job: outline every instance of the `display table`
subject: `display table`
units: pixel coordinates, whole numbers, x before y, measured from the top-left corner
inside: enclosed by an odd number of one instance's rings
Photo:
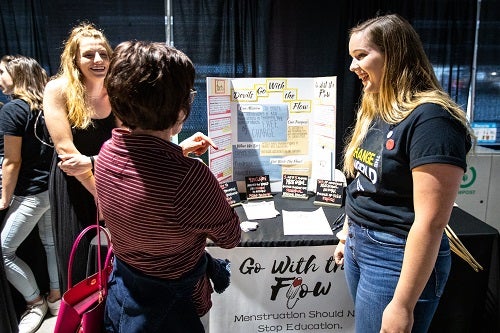
[[[243,232],[240,245],[234,249],[226,250],[209,246],[208,250],[213,256],[231,259],[232,278],[230,287],[222,294],[213,294],[213,306],[210,312],[210,333],[231,332],[354,332],[353,315],[353,304],[347,292],[343,270],[332,262],[334,248],[338,241],[335,236],[284,236],[282,216],[260,221],[257,231]],[[499,235],[497,230],[455,206],[449,224],[472,254],[485,269],[477,273],[457,255],[452,255],[453,265],[445,291],[429,332],[499,332]],[[313,197],[306,201],[281,198],[281,194],[276,194],[273,198],[277,210],[295,211],[300,210],[310,211],[320,208],[313,205]],[[322,207],[331,225],[342,212],[342,208]],[[235,207],[242,222],[247,219],[242,207]]]
[[[212,246],[207,249],[214,257],[225,258],[231,260],[231,284],[223,294],[212,294],[213,305],[209,317],[209,333],[231,332],[236,333],[265,332],[354,332],[354,306],[347,289],[343,268],[335,264],[333,255],[337,240],[334,235],[284,235],[282,211],[313,211],[321,208],[313,205],[313,200],[283,199],[280,193],[273,197],[275,209],[281,213],[275,218],[258,221],[259,225],[257,231],[243,232],[239,247],[227,250]],[[343,213],[343,209],[321,206],[328,220],[330,225]],[[242,206],[235,208],[242,222],[247,218]]]

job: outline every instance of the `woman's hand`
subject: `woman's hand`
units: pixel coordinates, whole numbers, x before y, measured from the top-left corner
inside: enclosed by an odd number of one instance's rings
[[[345,245],[345,241],[339,241],[335,249],[334,254],[335,263],[340,266],[344,264],[344,255]]]
[[[394,332],[403,333],[410,333],[414,322],[413,310],[405,308],[403,304],[396,304],[394,300],[388,304],[383,313],[382,319],[382,323],[380,333],[390,333]]]
[[[334,258],[337,265],[342,265],[344,264],[344,260],[345,244],[348,233],[349,226],[348,221],[348,217],[344,213],[344,221],[343,225],[342,230],[337,233],[336,236],[339,240],[334,252]]]
[[[207,136],[200,132],[195,133],[195,134],[181,142],[179,145],[182,148],[184,156],[188,156],[190,153],[194,153],[197,156],[204,154],[208,149],[211,145],[214,149],[218,149],[214,142]]]
[[[9,208],[10,204],[10,201],[5,200],[2,198],[0,198],[0,210],[3,210]]]
[[[91,170],[92,166],[91,159],[87,156],[79,154],[62,154],[58,156],[61,161],[58,164],[59,168],[69,176],[75,176],[83,174]]]

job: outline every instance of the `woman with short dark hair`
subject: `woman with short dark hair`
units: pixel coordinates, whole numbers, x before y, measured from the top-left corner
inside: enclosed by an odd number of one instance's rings
[[[205,332],[200,318],[210,310],[212,287],[208,279],[211,272],[224,270],[214,268],[219,261],[210,257],[205,251],[207,237],[221,248],[233,248],[239,243],[241,233],[238,216],[230,206],[217,180],[206,165],[197,159],[186,157],[191,152],[201,155],[214,143],[200,132],[178,145],[171,142],[172,137],[180,132],[183,124],[189,115],[195,92],[193,88],[195,72],[192,62],[184,53],[163,43],[129,41],[122,43],[115,48],[105,82],[113,112],[126,128],[114,129],[110,140],[103,145],[96,166],[96,184],[100,208],[111,234],[115,258],[114,269],[110,280],[106,307],[105,324],[108,332],[150,332],[189,333]]]

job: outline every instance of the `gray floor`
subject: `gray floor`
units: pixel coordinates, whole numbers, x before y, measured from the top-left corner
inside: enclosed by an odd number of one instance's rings
[[[53,333],[54,331],[56,320],[58,318],[54,316],[50,316],[50,313],[45,319],[41,326],[36,332],[37,333]]]

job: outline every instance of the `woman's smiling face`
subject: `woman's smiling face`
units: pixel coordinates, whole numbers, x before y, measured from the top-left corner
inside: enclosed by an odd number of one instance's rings
[[[83,75],[87,79],[95,78],[104,79],[108,69],[110,60],[103,41],[97,38],[89,37],[85,37],[80,41],[79,48],[79,52],[77,55],[77,64]]]
[[[383,74],[385,57],[381,50],[367,38],[367,32],[361,31],[352,34],[349,43],[349,53],[353,59],[349,69],[357,75],[363,84],[365,92],[375,93],[379,92]]]

